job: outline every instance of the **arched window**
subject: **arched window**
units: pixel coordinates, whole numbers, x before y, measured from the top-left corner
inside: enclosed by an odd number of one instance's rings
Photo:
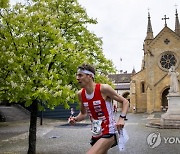
[[[141,82],[141,92],[144,93],[145,93],[145,83],[143,82]]]

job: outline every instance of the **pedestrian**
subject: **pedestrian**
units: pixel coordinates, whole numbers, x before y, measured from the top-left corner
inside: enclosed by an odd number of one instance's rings
[[[113,105],[114,113],[118,112],[117,111],[117,106],[115,104]]]
[[[74,113],[74,108],[71,108],[71,112],[70,110],[71,114],[71,117],[73,117],[75,112]]]
[[[71,117],[69,118],[69,122],[70,124],[74,124],[81,121],[85,119],[87,115],[89,115],[91,122],[92,126],[91,128],[92,136],[90,144],[93,146],[88,150],[89,151],[85,154],[106,154],[109,149],[117,144],[116,134],[115,133],[117,129],[118,131],[123,128],[125,123],[124,120],[126,118],[126,114],[128,110],[129,104],[128,100],[116,93],[114,89],[109,85],[107,84],[103,84],[95,83],[94,78],[95,80],[95,68],[88,64],[84,64],[78,67],[77,76],[76,78],[82,89],[78,92],[78,97],[81,103],[79,104],[81,105],[79,114],[75,117]],[[122,107],[122,111],[119,118],[118,117],[117,123],[114,118],[112,101],[110,100],[115,100],[118,102],[123,104]]]

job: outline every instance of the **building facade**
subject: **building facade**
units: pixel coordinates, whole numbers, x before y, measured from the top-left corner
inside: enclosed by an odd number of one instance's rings
[[[176,72],[180,72],[180,66],[179,62],[180,58],[180,27],[177,10],[176,9],[175,18],[175,31],[171,30],[167,25],[166,21],[168,18],[164,17],[165,25],[159,33],[154,38],[151,23],[150,15],[148,12],[148,19],[147,34],[143,45],[144,57],[143,57],[141,70],[135,74],[131,77],[130,88],[130,95],[131,107],[136,109],[136,112],[146,112],[150,113],[156,111],[160,111],[164,109],[168,108],[168,102],[167,98],[168,92],[170,85],[170,78],[168,72],[171,66],[175,66]],[[180,79],[180,77],[177,78]],[[180,87],[180,83],[179,84]]]
[[[130,85],[131,77],[134,72],[135,75],[135,71],[134,69],[132,73],[127,73],[115,74],[111,74],[108,76],[109,78],[113,83],[115,87],[115,91],[120,95],[121,95],[130,101]],[[117,101],[113,100],[113,104],[119,108],[121,108],[121,107],[120,103],[117,103]]]

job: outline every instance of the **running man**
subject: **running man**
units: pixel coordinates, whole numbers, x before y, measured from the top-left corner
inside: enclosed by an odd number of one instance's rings
[[[78,92],[78,97],[81,103],[80,113],[75,117],[70,116],[69,121],[72,124],[74,124],[81,121],[85,119],[87,115],[89,116],[92,124],[92,134],[91,143],[89,143],[93,146],[90,148],[86,154],[106,154],[109,149],[114,146],[118,144],[117,143],[115,132],[117,128],[119,130],[124,127],[125,122],[124,122],[128,110],[129,104],[128,100],[116,93],[115,91],[110,85],[104,84],[95,83],[94,79],[95,75],[95,70],[92,66],[87,64],[83,64],[83,65],[78,67],[77,76],[77,80],[80,85],[82,89]],[[116,100],[118,102],[123,104],[122,107],[122,111],[118,120],[115,122],[113,111],[113,109],[112,100]]]

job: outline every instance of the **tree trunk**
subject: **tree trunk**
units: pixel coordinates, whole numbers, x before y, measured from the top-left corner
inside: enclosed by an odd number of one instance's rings
[[[37,120],[37,115],[38,107],[37,109],[38,103],[38,101],[36,100],[34,100],[31,106],[31,114],[30,121],[29,136],[29,145],[28,154],[36,154],[36,136]]]

